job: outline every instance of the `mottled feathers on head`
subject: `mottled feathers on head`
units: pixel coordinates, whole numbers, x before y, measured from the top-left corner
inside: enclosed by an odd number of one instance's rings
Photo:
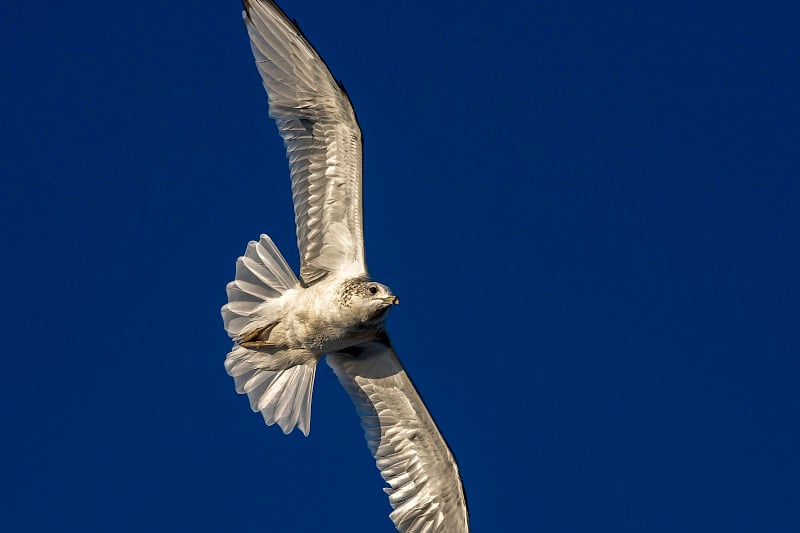
[[[368,297],[369,293],[369,287],[373,282],[365,275],[345,280],[340,286],[339,296],[343,306],[352,307],[352,301],[354,297]]]

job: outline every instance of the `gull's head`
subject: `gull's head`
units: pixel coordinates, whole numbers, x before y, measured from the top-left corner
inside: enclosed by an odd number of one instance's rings
[[[391,308],[399,303],[399,299],[387,286],[360,276],[343,282],[341,294],[343,304],[357,312],[364,320],[370,320],[383,319]]]

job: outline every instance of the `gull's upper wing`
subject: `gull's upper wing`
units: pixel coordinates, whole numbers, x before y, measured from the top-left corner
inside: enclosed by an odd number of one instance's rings
[[[269,99],[269,114],[276,122],[284,143],[290,164],[297,236],[301,262],[301,278],[307,286],[327,274],[346,268],[365,273],[362,220],[362,143],[361,132],[349,98],[341,85],[333,77],[324,62],[296,25],[271,0],[244,0],[244,17],[256,63]]]
[[[397,357],[386,334],[343,351],[328,355],[327,361],[350,396],[361,419],[368,445],[384,478],[391,487],[386,489],[393,511],[390,516],[399,532],[464,533],[469,531],[467,506],[456,461],[426,407]]]

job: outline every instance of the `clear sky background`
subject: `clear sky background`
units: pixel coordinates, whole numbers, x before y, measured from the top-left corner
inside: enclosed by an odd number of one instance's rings
[[[388,320],[395,346],[460,462],[475,532],[800,532],[800,342],[798,338],[800,175],[798,171],[800,16],[794,3],[686,2],[332,2],[284,0],[282,6],[301,26],[351,93],[365,135],[365,215],[367,260],[374,278],[390,285],[403,301]],[[391,532],[390,509],[352,405],[325,364],[318,372],[309,438],[264,426],[222,368],[229,345],[219,313],[237,256],[262,232],[271,234],[294,267],[298,266],[287,165],[252,58],[237,1],[5,2],[0,13],[0,225],[3,237],[3,370],[1,380],[0,531],[140,531]]]

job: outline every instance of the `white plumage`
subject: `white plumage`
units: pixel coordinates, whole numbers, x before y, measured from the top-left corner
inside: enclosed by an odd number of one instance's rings
[[[369,279],[364,260],[361,183],[362,159],[361,133],[348,96],[311,45],[274,2],[267,0],[244,0],[244,18],[254,54],[269,100],[269,114],[277,123],[289,160],[301,267],[299,281],[270,238],[263,234],[258,242],[250,242],[244,255],[237,260],[236,279],[227,285],[228,302],[222,309],[224,324],[235,345],[225,360],[226,371],[234,378],[237,392],[248,395],[252,409],[261,413],[268,426],[277,423],[286,434],[297,428],[308,436],[314,376],[319,359],[327,354],[327,361],[357,407],[368,445],[386,482],[394,525],[400,532],[461,533],[469,530],[465,497],[455,459],[397,357],[385,331],[385,319],[391,307],[399,301],[388,287]]]

